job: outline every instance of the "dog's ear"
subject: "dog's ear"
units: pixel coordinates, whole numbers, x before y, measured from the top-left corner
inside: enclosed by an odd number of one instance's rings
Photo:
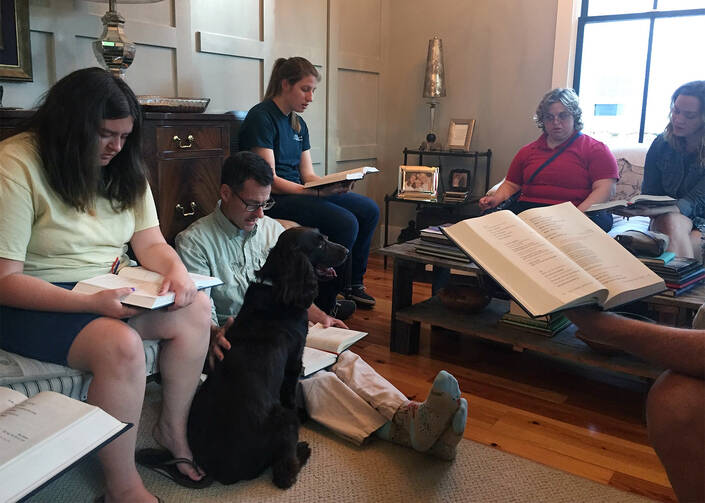
[[[263,267],[255,273],[259,280],[268,280],[272,282],[276,302],[288,306],[308,309],[317,295],[317,279],[315,273],[308,257],[296,247],[289,246],[281,239],[271,250]]]
[[[310,262],[306,255],[297,249],[293,254],[289,256],[287,261],[281,269],[281,274],[271,278],[273,283],[274,293],[276,301],[286,306],[290,306],[304,309],[308,309],[313,302],[317,294],[318,288],[317,278]]]

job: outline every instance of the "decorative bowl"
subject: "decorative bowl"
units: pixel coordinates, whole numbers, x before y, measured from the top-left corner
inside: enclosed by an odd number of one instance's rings
[[[491,298],[484,289],[477,287],[465,285],[453,285],[441,289],[438,293],[440,301],[449,309],[461,311],[468,313],[475,313],[480,311],[486,307],[490,302]]]
[[[194,113],[200,113],[204,112],[211,98],[191,98],[165,97],[153,95],[141,95],[137,97],[138,101],[145,111],[152,112],[171,112]]]

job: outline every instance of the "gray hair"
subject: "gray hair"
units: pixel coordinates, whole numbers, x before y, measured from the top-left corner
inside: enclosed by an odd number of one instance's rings
[[[582,115],[582,111],[579,105],[579,98],[573,89],[565,88],[555,88],[544,95],[538,106],[534,117],[537,127],[545,131],[544,117],[548,113],[548,109],[552,104],[557,103],[563,104],[569,113],[573,116],[574,122],[574,130],[578,131],[583,128]]]

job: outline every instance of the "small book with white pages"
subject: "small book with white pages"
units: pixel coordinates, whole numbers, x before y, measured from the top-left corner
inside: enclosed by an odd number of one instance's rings
[[[309,328],[302,360],[302,375],[307,376],[319,370],[334,364],[337,360],[339,354],[367,335],[367,333],[363,332],[335,327],[324,328],[318,323]]]

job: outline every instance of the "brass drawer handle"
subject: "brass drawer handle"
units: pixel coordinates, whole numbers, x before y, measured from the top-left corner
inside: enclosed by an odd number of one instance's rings
[[[173,139],[174,142],[177,143],[178,147],[182,149],[187,149],[192,147],[195,140],[194,136],[191,134],[189,134],[186,139],[189,143],[188,144],[184,144],[182,139],[177,135],[174,136]]]
[[[190,212],[186,212],[184,207],[179,203],[176,204],[175,209],[180,212],[183,217],[186,217],[194,215],[196,211],[197,206],[195,202],[192,201],[190,204],[191,211]]]

